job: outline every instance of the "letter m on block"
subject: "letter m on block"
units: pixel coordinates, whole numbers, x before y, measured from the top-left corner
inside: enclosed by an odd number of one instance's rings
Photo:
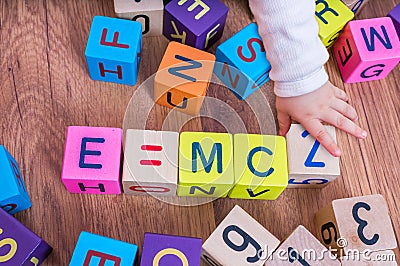
[[[198,171],[197,162],[197,156],[199,155],[206,173],[208,173],[211,171],[212,167],[215,157],[217,157],[217,171],[218,173],[222,173],[222,144],[220,143],[214,143],[208,159],[208,161],[205,156],[202,148],[199,142],[193,142],[192,145],[192,172],[195,173]]]
[[[181,61],[189,63],[187,64],[189,65],[182,66],[172,67],[168,69],[168,72],[173,75],[190,81],[192,82],[196,82],[197,81],[195,77],[190,76],[183,73],[181,72],[183,71],[193,69],[201,68],[202,66],[202,64],[201,63],[186,57],[179,55],[175,55],[175,58]]]

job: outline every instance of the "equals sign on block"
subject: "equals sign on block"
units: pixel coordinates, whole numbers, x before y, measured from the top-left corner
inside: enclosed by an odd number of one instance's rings
[[[141,150],[148,151],[153,151],[158,152],[162,151],[163,147],[158,145],[142,145],[141,148]],[[161,166],[162,162],[159,160],[140,160],[140,164],[143,165]]]

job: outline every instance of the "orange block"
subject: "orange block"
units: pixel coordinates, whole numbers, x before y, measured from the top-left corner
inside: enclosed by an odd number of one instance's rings
[[[167,48],[155,77],[154,86],[154,96],[156,103],[191,115],[195,115],[199,113],[202,104],[212,75],[215,61],[214,55],[183,44],[175,42],[170,42]]]

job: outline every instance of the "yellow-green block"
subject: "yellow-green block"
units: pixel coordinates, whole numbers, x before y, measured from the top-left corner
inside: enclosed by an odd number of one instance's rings
[[[287,156],[286,139],[280,136],[258,135],[248,134],[238,134],[234,136],[234,160],[235,184],[229,195],[230,198],[275,200],[284,191],[288,184],[288,175]]]
[[[179,177],[177,193],[178,196],[213,197],[226,197],[233,185],[234,181],[233,154],[233,138],[231,134],[223,133],[184,132],[180,134],[179,155]]]
[[[316,10],[315,15],[319,25],[319,36],[325,46],[328,48],[333,45],[335,41],[339,36],[342,30],[346,24],[354,18],[354,14],[342,1],[338,0],[315,0],[316,6]]]

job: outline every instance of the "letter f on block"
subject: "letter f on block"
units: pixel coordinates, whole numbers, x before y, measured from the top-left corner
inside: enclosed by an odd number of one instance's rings
[[[214,143],[208,160],[206,159],[202,148],[199,142],[193,142],[192,145],[192,172],[195,173],[198,171],[197,164],[197,154],[199,154],[201,160],[206,173],[210,173],[215,157],[216,155],[217,157],[217,171],[218,173],[222,173],[222,144],[220,143]]]

